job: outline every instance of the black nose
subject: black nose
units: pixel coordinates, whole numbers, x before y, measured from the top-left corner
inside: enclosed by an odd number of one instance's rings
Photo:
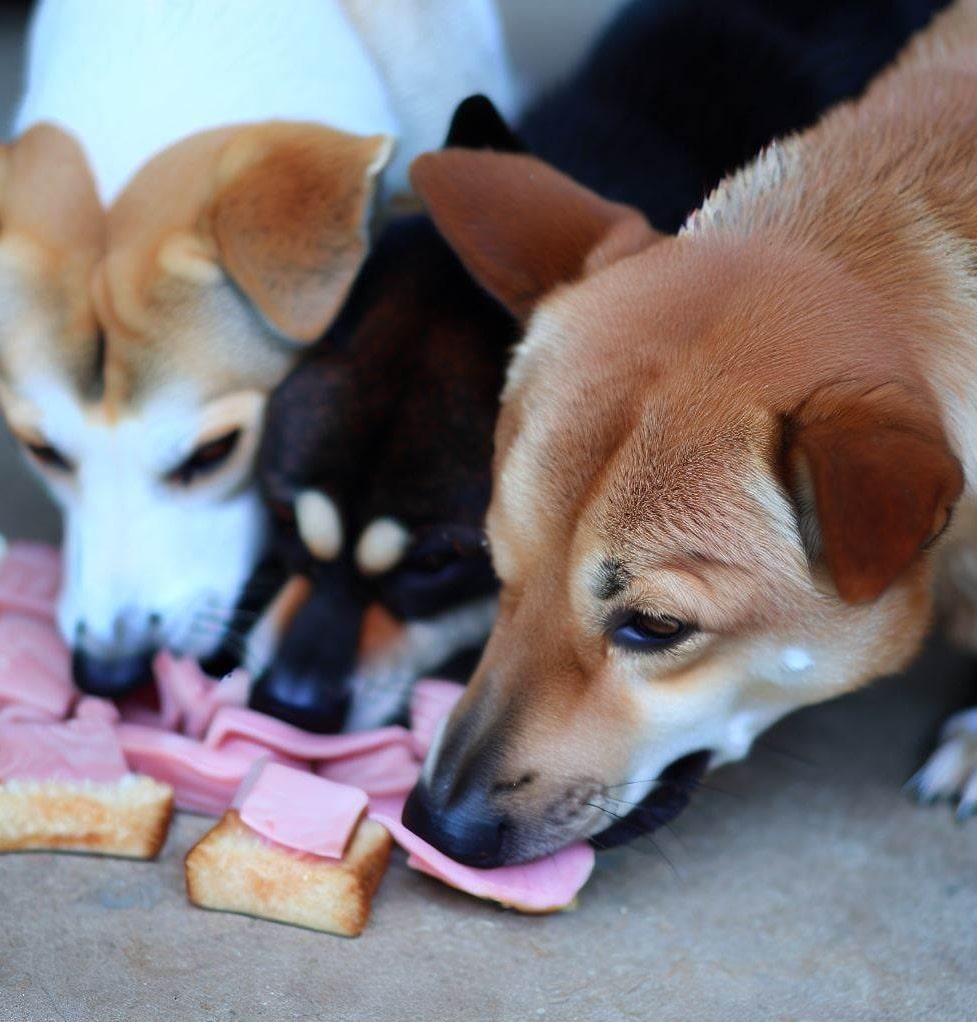
[[[425,784],[421,781],[412,791],[403,809],[402,822],[407,828],[451,858],[463,864],[481,868],[492,868],[505,864],[504,847],[507,824],[505,817],[493,810],[487,798],[473,793],[450,805],[438,805]]]
[[[349,697],[345,691],[334,689],[322,676],[305,671],[293,672],[287,662],[277,662],[265,673],[252,688],[250,703],[252,708],[309,731],[334,734],[342,729],[349,707]]]
[[[316,578],[313,594],[292,621],[269,669],[258,679],[252,690],[250,704],[253,708],[310,731],[330,733],[340,731],[344,725],[350,702],[349,679],[355,664],[363,612],[347,586],[339,570],[335,569]]]
[[[77,647],[73,652],[72,671],[75,684],[83,693],[102,697],[117,698],[130,693],[152,681],[152,651],[114,658],[98,658]]]

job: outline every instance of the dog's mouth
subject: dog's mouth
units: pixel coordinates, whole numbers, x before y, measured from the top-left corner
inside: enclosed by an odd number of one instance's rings
[[[598,849],[606,849],[619,846],[643,834],[651,833],[674,819],[686,808],[706,771],[711,757],[710,750],[701,750],[689,754],[675,761],[663,770],[652,788],[645,797],[611,825],[591,838],[591,844]]]

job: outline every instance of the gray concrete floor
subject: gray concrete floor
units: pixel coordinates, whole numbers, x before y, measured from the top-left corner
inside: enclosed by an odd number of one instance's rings
[[[671,831],[603,856],[576,912],[529,919],[474,901],[408,871],[399,853],[377,897],[373,920],[362,938],[350,941],[189,907],[183,892],[182,856],[208,823],[191,815],[178,818],[159,862],[146,864],[42,854],[0,857],[0,1021],[287,1020],[396,1021],[654,1019],[658,1022],[956,1020],[977,1019],[977,822],[959,828],[945,807],[919,809],[902,798],[899,788],[925,754],[943,715],[974,700],[972,663],[934,647],[907,677],[882,682],[863,693],[795,715],[769,734],[747,762],[719,772]],[[2,439],[0,443],[0,532],[53,538],[57,521]],[[0,95],[9,96],[17,75],[16,21],[0,22]]]

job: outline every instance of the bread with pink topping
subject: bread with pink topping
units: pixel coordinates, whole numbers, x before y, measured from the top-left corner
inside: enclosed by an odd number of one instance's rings
[[[267,840],[242,822],[236,810],[228,810],[218,824],[191,849],[186,858],[187,895],[194,904],[205,908],[240,913],[350,937],[360,935],[367,923],[373,897],[388,866],[392,840],[386,828],[366,818],[359,823],[341,860],[293,850]]]

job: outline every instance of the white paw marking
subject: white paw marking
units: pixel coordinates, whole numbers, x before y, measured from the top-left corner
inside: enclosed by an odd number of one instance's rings
[[[957,818],[962,821],[977,812],[977,706],[951,716],[943,727],[937,747],[923,766],[908,782],[907,789],[922,802],[927,803],[942,800],[957,800]]]

